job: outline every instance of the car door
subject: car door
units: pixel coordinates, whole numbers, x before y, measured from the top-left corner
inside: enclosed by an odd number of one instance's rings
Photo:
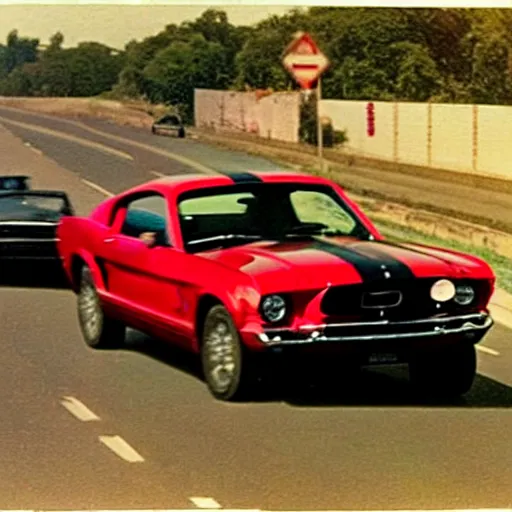
[[[158,193],[152,192],[128,201],[116,215],[111,236],[104,241],[109,245],[106,266],[110,292],[122,302],[126,308],[133,312],[153,330],[164,331],[179,331],[179,320],[182,308],[182,301],[180,290],[183,253],[172,246],[167,199]]]

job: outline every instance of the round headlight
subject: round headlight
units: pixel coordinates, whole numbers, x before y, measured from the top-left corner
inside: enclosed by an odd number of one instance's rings
[[[277,295],[270,295],[263,300],[261,307],[262,314],[265,320],[272,322],[277,322],[281,321],[284,317],[286,313],[286,305],[285,301],[281,296]]]
[[[438,302],[446,302],[454,298],[456,291],[454,284],[450,281],[446,279],[442,279],[435,282],[431,289],[430,293],[432,299]]]
[[[468,305],[474,300],[475,296],[475,291],[471,286],[467,285],[460,285],[456,287],[456,292],[454,300],[460,305]]]

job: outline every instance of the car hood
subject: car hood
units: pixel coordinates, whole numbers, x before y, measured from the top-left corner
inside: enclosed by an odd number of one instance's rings
[[[428,277],[454,277],[493,278],[492,272],[486,263],[472,256],[430,247],[412,244],[398,244],[385,241],[365,241],[348,237],[331,238],[315,237],[296,241],[279,242],[275,241],[258,242],[228,249],[221,249],[201,254],[202,256],[235,270],[243,272],[253,277],[263,293],[278,291],[284,292],[300,289],[319,289],[329,285],[348,284],[391,279],[404,279]]]

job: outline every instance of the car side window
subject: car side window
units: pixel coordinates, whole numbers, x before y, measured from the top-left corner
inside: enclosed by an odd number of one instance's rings
[[[346,212],[342,208],[335,200],[325,193],[317,191],[296,191],[290,194],[290,200],[295,211],[297,217],[301,223],[323,223],[331,229],[335,229],[347,234],[351,233],[356,225],[356,221]]]
[[[170,241],[169,238],[167,216],[167,203],[165,198],[156,194],[139,198],[132,201],[127,205],[125,218],[119,233],[129,237],[140,238],[143,233],[155,233],[158,245],[169,245]]]

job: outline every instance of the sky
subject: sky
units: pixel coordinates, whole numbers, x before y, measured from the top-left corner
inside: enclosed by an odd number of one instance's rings
[[[39,38],[44,45],[55,32],[60,31],[64,34],[64,47],[73,46],[82,41],[96,41],[121,50],[130,39],[140,40],[148,36],[156,34],[172,23],[180,24],[182,21],[195,19],[210,6],[200,2],[191,2],[187,5],[172,5],[170,0],[167,5],[46,5],[30,4],[8,5],[0,4],[0,42],[5,43],[7,35],[12,29],[18,29],[20,36]],[[273,14],[281,15],[288,10],[291,6],[261,5],[237,5],[215,5],[211,7],[225,10],[231,23],[238,25],[251,25]]]
[[[435,7],[512,7],[512,0],[255,0],[155,0],[0,0],[0,43],[4,43],[9,32],[14,28],[18,29],[20,35],[38,38],[44,45],[55,32],[60,31],[65,35],[64,46],[69,47],[83,41],[96,41],[118,49],[123,49],[126,43],[133,39],[139,40],[162,31],[167,24],[174,23],[179,24],[183,21],[196,19],[208,6],[225,10],[231,23],[238,25],[251,25],[271,15],[281,15],[296,5],[379,6],[413,7],[426,6]]]

